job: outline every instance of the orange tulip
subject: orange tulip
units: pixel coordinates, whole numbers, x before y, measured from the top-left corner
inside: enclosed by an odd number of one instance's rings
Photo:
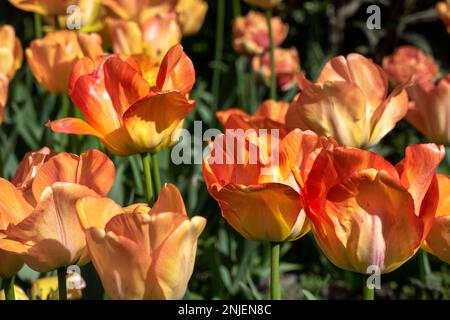
[[[178,0],[176,6],[175,11],[177,15],[180,26],[184,35],[191,35],[195,34],[199,31],[203,24],[206,14],[208,10],[208,5],[206,1],[202,0]]]
[[[406,117],[407,121],[409,122],[423,134],[425,135],[430,142],[450,145],[450,129],[449,125],[450,119],[450,74],[435,84],[430,81],[416,85],[408,92],[412,101],[409,106],[408,113]]]
[[[190,100],[186,96],[192,88],[195,81],[195,72],[192,62],[183,51],[182,46],[178,45],[170,49],[163,61],[159,70],[155,87],[150,88],[148,83],[144,79],[133,59],[126,59],[118,55],[100,57],[96,59],[86,58],[81,59],[75,66],[71,76],[70,95],[75,104],[86,118],[87,122],[77,118],[67,118],[54,121],[47,124],[53,131],[72,134],[93,135],[99,138],[112,153],[123,156],[148,152],[155,152],[173,144],[172,135],[177,128],[181,125],[184,118],[195,106],[195,102]]]
[[[383,68],[393,82],[399,84],[407,81],[413,77],[414,82],[422,82],[432,80],[437,76],[439,69],[432,56],[428,55],[421,50],[412,46],[403,46],[396,49],[394,53],[390,56],[383,58],[382,64]]]
[[[246,2],[252,5],[253,5],[267,9],[275,7],[281,3],[283,1],[281,0],[243,0]]]
[[[216,112],[216,117],[225,129],[238,129],[240,128],[245,130],[250,129],[267,129],[269,134],[271,129],[279,129],[279,137],[282,138],[287,134],[285,127],[285,116],[289,106],[289,103],[284,101],[279,101],[267,100],[262,103],[253,116],[250,115],[241,109],[229,109]]]
[[[275,48],[275,68],[277,87],[284,91],[291,89],[295,84],[295,76],[300,70],[300,62],[297,50],[294,48],[289,49]],[[271,76],[270,59],[270,53],[266,52],[261,56],[254,56],[252,60],[252,67],[268,86],[269,85]]]
[[[129,55],[144,55],[158,66],[169,49],[175,45],[180,43],[182,35],[180,28],[177,23],[174,14],[156,15],[150,16],[147,20],[140,24],[133,21],[117,20],[109,19],[107,22],[109,31],[111,29],[111,37],[114,52]]]
[[[137,206],[134,211],[116,215],[113,208],[114,217],[103,227],[89,227],[86,232],[87,245],[94,265],[100,277],[106,292],[113,299],[181,299],[185,293],[189,279],[192,275],[195,259],[198,238],[204,229],[206,221],[203,217],[195,217],[189,219],[181,196],[175,185],[165,184],[157,201],[152,209],[145,206]],[[87,206],[81,205],[82,216],[96,216],[98,212],[102,214],[111,210],[109,200],[92,204]]]
[[[237,53],[242,54],[259,55],[269,50],[269,38],[268,27],[265,15],[262,13],[254,11],[250,11],[247,15],[236,18],[233,24],[233,48]],[[273,17],[271,20],[272,34],[274,45],[278,46],[284,41],[288,34],[289,26],[283,23],[279,17]]]
[[[0,74],[4,75],[10,79],[13,78],[17,70],[21,67],[23,59],[23,51],[22,46],[20,40],[16,37],[14,28],[9,25],[5,25],[0,27]]]
[[[424,245],[425,250],[436,256],[440,259],[450,264],[450,204],[449,200],[450,192],[450,177],[442,174],[437,174],[437,178],[439,187],[439,201],[436,216],[430,231],[426,239],[425,246]]]
[[[26,51],[27,60],[34,75],[38,82],[51,92],[59,94],[63,94],[68,93],[69,77],[71,71],[76,61],[84,56],[93,57],[104,54],[101,45],[101,38],[96,34],[90,34],[78,33],[64,30],[48,34],[42,39],[33,40],[30,46]]]
[[[50,156],[46,149],[26,156],[19,167],[14,180],[18,187],[3,179],[0,179],[0,188],[5,196],[0,199],[0,229],[6,230],[0,235],[0,252],[18,256],[33,269],[40,272],[47,272],[57,268],[75,264],[82,265],[89,261],[86,246],[84,232],[75,207],[78,200],[85,197],[96,197],[105,196],[112,186],[114,179],[114,165],[105,154],[95,150],[91,150],[78,156],[67,153],[62,153]]]
[[[387,98],[388,78],[384,71],[377,65],[370,60],[359,54],[351,54],[346,57],[340,56],[334,58],[327,62],[319,76],[316,84],[309,82],[302,74],[298,74],[298,82],[302,91],[293,101],[287,113],[286,122],[288,129],[299,128],[303,130],[309,129],[320,135],[333,136],[342,145],[367,148],[376,144],[406,115],[408,108],[408,97],[404,89],[406,84],[398,85]]]
[[[15,31],[13,27],[9,25],[0,26],[0,124],[3,122],[5,110],[8,98],[8,94],[9,82],[14,76],[17,70],[21,67],[23,59],[23,49],[20,40],[15,35]]]
[[[215,138],[211,153],[203,160],[203,175],[210,194],[219,204],[223,216],[232,227],[243,236],[252,240],[278,242],[298,239],[309,231],[309,227],[303,208],[302,196],[300,190],[304,182],[296,183],[294,175],[306,181],[312,162],[319,149],[326,143],[311,131],[302,132],[296,129],[280,141],[275,137],[268,135],[243,135],[229,132],[225,135],[220,135]],[[295,166],[300,169],[297,173],[291,169]],[[278,153],[278,164],[275,158]]]
[[[445,0],[447,1],[441,1],[436,4],[436,9],[439,16],[446,27],[447,28],[447,32],[450,33],[450,0]]]
[[[10,3],[19,9],[25,11],[33,12],[37,13],[41,15],[48,16],[63,15],[67,13],[67,7],[76,3],[76,0],[9,0]]]
[[[396,269],[413,256],[427,236],[432,226],[438,202],[438,188],[435,172],[445,154],[444,148],[431,144],[407,146],[405,159],[395,167],[376,153],[349,147],[339,147],[323,151],[317,156],[308,178],[305,189],[307,206],[306,212],[311,224],[316,241],[326,256],[339,268],[360,273],[369,273],[368,266],[377,266],[381,273],[387,273]]]

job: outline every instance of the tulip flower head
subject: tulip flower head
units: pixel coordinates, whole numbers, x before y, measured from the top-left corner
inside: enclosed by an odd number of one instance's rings
[[[414,82],[419,82],[432,81],[437,76],[439,69],[432,56],[427,54],[418,48],[411,46],[403,46],[398,48],[397,48],[393,54],[384,58],[382,64],[383,68],[393,82],[399,84],[407,81],[412,78]]]
[[[376,144],[406,115],[408,108],[408,97],[404,88],[407,83],[397,86],[388,97],[388,79],[386,73],[377,65],[370,60],[359,54],[351,54],[346,57],[340,56],[331,59],[323,68],[315,85],[307,80],[302,74],[298,74],[298,83],[302,91],[293,101],[286,115],[286,125],[289,130],[296,128],[313,131],[320,135],[331,136],[335,138],[339,144],[362,148],[367,148]]]
[[[228,130],[226,134],[217,136],[212,144],[212,153],[203,160],[203,175],[210,194],[219,204],[223,216],[232,227],[243,236],[252,240],[278,242],[298,239],[310,230],[305,216],[300,188],[304,183],[297,184],[293,175],[301,176],[305,181],[313,159],[324,143],[322,139],[310,131],[302,132],[298,130],[293,131],[280,141],[277,137],[264,134],[258,135],[255,130],[245,134]],[[294,165],[300,169],[298,174],[292,171]]]
[[[431,144],[407,146],[405,159],[395,167],[376,153],[349,147],[340,147],[324,150],[317,156],[306,183],[306,212],[311,224],[316,241],[323,252],[333,264],[345,270],[362,273],[369,273],[369,267],[375,266],[383,273],[388,273],[398,268],[415,254],[427,236],[432,226],[438,203],[438,187],[435,172],[445,154],[444,148]]]
[[[44,38],[33,40],[30,45],[26,50],[27,61],[36,80],[49,91],[56,94],[64,94],[68,93],[69,87],[69,76],[76,61],[83,57],[93,57],[104,54],[101,44],[101,38],[96,34],[90,34],[78,33],[71,31],[64,30],[47,34]]]
[[[134,211],[124,209],[117,215],[116,206],[107,200],[84,203],[80,202],[78,208],[83,218],[87,218],[86,231],[86,237],[90,255],[107,293],[113,299],[141,299],[164,300],[181,299],[185,294],[188,282],[192,274],[194,265],[198,238],[204,229],[206,221],[203,217],[194,217],[190,219],[187,215],[181,195],[176,187],[170,184],[165,184],[153,208],[142,205],[135,206]],[[95,217],[99,212],[101,216],[114,215],[103,227]]]
[[[0,213],[3,232],[0,236],[0,252],[19,255],[32,269],[41,272],[47,272],[58,268],[76,264],[83,265],[89,261],[86,246],[84,232],[75,207],[77,200],[86,197],[97,197],[104,196],[109,192],[114,180],[115,170],[112,161],[104,154],[95,150],[90,150],[78,156],[67,153],[61,153],[50,156],[44,149],[39,152],[29,154],[22,162],[14,180],[15,185],[4,179],[0,179],[2,193],[7,196],[0,198]]]
[[[158,13],[148,17],[146,20],[139,23],[133,21],[119,20],[115,20],[111,19],[107,20],[108,29],[110,30],[113,49],[114,53],[119,53],[127,55],[144,55],[158,67],[165,55],[171,47],[180,43],[182,34],[174,13],[162,14]]]
[[[254,11],[250,11],[246,16],[237,17],[233,24],[233,49],[239,54],[260,55],[269,50],[269,36],[268,27],[265,15],[262,13]],[[274,44],[276,47],[284,41],[288,34],[289,26],[283,23],[279,17],[273,17],[271,20],[271,25]]]
[[[287,49],[275,48],[275,70],[277,87],[283,91],[287,91],[295,85],[295,76],[300,70],[300,62],[297,49],[293,48]],[[270,53],[266,52],[261,56],[254,56],[252,60],[252,68],[267,85],[269,85],[271,76],[270,59]]]
[[[104,56],[95,59],[84,58],[77,62],[71,75],[70,94],[72,100],[84,116],[87,122],[77,118],[67,118],[54,121],[47,124],[53,131],[72,134],[91,135],[98,137],[113,154],[124,156],[149,152],[155,152],[168,147],[174,143],[172,135],[182,124],[184,118],[195,106],[195,102],[188,99],[187,95],[193,87],[195,80],[195,72],[192,62],[183,51],[182,46],[178,45],[171,48],[165,57],[158,72],[155,86],[151,88],[143,76],[135,61],[131,58],[127,59],[119,55]]]

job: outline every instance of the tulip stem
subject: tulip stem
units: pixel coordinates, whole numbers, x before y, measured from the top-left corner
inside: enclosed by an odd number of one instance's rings
[[[221,73],[222,69],[223,47],[224,26],[225,22],[225,0],[217,0],[217,16],[216,33],[215,52],[213,70],[212,88],[213,102],[212,108],[215,110],[217,109],[219,104],[220,82]]]
[[[42,18],[40,14],[36,13],[34,13],[34,24],[35,38],[38,39],[42,38],[43,34],[42,29]]]
[[[157,155],[156,153],[152,153],[151,155],[152,167],[152,175],[154,190],[155,195],[155,199],[158,197],[161,189],[161,184],[159,167]]]
[[[15,300],[14,280],[14,279],[14,276],[10,278],[3,278],[2,283],[3,288],[5,296],[5,300]]]
[[[62,267],[57,269],[58,282],[59,300],[67,300],[67,292],[66,277],[67,271],[66,267]]]
[[[151,206],[153,205],[153,187],[152,183],[151,164],[151,155],[150,153],[146,153],[141,155],[144,173],[144,178],[145,194],[147,203]]]
[[[375,300],[375,288],[371,286],[369,287],[367,282],[368,278],[371,275],[364,275],[363,278],[363,300]]]
[[[427,280],[429,276],[431,273],[431,269],[429,261],[427,252],[425,250],[421,249],[419,253],[419,269],[421,280],[425,283],[427,283]]]
[[[240,5],[240,0],[233,0],[233,15],[235,19],[238,17],[242,15],[241,4]]]
[[[271,280],[270,284],[271,294],[271,299],[274,300],[281,300],[280,280],[279,267],[280,244],[281,243],[271,243]]]
[[[270,62],[270,67],[271,71],[270,76],[270,99],[272,100],[276,100],[277,98],[277,94],[275,66],[275,53],[274,42],[273,38],[271,21],[272,17],[272,9],[267,9],[266,12],[266,17],[267,21],[269,38]]]

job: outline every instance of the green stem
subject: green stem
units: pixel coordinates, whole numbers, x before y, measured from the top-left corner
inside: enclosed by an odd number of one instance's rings
[[[215,111],[218,107],[219,103],[220,85],[220,81],[223,55],[224,31],[225,13],[225,0],[217,0],[217,18],[216,33],[215,52],[213,74],[212,85],[213,105],[212,107]]]
[[[57,269],[58,283],[59,300],[67,300],[67,294],[66,279],[67,271],[66,267],[62,267]]]
[[[271,294],[271,299],[274,300],[281,300],[280,280],[279,267],[280,244],[281,243],[271,243],[271,280],[270,284]]]
[[[371,276],[369,275],[364,275],[363,278],[363,300],[375,300],[375,288],[369,288],[368,284],[367,283],[368,276]]]
[[[271,22],[272,16],[272,9],[267,9],[266,12],[266,17],[268,28],[270,51],[270,65],[271,69],[270,84],[270,99],[272,100],[276,100],[277,98],[277,86],[276,82],[275,65],[275,50],[273,38]]]
[[[42,38],[43,34],[42,27],[42,18],[40,14],[34,13],[34,23],[35,35],[36,39],[38,39]]]
[[[429,275],[431,274],[431,269],[429,261],[427,252],[425,250],[421,249],[419,253],[419,267],[420,277],[423,282],[426,283]]]
[[[152,179],[151,170],[151,155],[150,153],[146,153],[141,155],[144,173],[144,178],[145,194],[147,203],[151,206],[153,205],[153,198],[154,200],[153,193]]]
[[[157,199],[159,195],[161,188],[161,184],[159,167],[157,155],[156,153],[152,153],[151,155],[152,167],[152,176],[154,189],[155,195],[155,199]]]
[[[2,285],[3,283],[3,288],[5,295],[5,300],[15,300],[14,280],[14,276],[10,278],[3,278]]]
[[[242,15],[241,4],[241,0],[233,0],[233,15],[235,19],[240,16]]]

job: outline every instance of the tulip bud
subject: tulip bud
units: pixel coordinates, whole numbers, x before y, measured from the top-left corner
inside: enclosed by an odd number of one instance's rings
[[[269,36],[267,23],[265,15],[259,12],[251,11],[245,16],[241,17],[237,17],[233,24],[233,47],[236,52],[241,54],[259,55],[269,50]],[[272,35],[275,47],[279,45],[284,41],[288,34],[289,26],[283,23],[279,17],[273,17],[271,20]]]

